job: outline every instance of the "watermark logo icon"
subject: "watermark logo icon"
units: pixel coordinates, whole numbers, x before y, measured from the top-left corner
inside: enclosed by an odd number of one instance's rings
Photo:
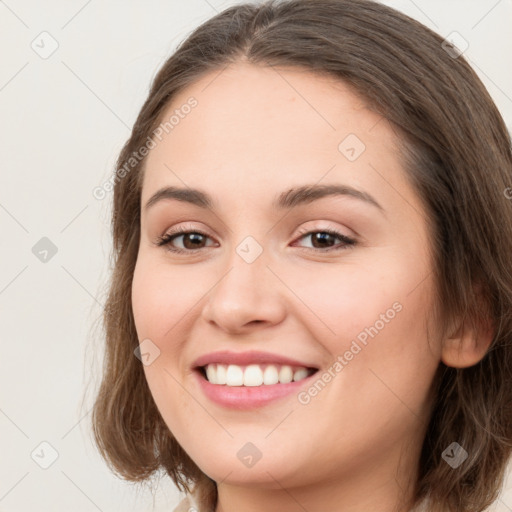
[[[452,442],[442,453],[442,457],[451,467],[455,469],[461,465],[468,457],[468,453],[464,449],[463,447],[456,442]]]
[[[347,159],[352,162],[356,160],[365,151],[366,147],[360,138],[355,134],[351,133],[339,144],[338,149]]]
[[[32,248],[32,253],[43,263],[47,263],[57,253],[58,249],[56,245],[47,237],[42,237]]]
[[[466,51],[469,46],[468,42],[459,32],[453,31],[445,38],[441,45],[444,50],[454,59],[458,58],[461,55]]]
[[[58,459],[59,455],[56,449],[47,441],[42,441],[31,453],[31,457],[35,463],[43,469],[47,469]]]
[[[149,366],[159,357],[161,352],[158,346],[148,338],[145,338],[134,351],[134,355],[142,362],[144,366]]]
[[[42,31],[31,43],[31,47],[36,54],[43,59],[48,59],[58,49],[59,45],[58,41],[49,33],[46,31]]]
[[[263,249],[259,243],[251,236],[247,236],[237,247],[236,250],[237,254],[249,264],[253,262],[260,256],[263,251]]]
[[[262,458],[262,453],[252,442],[247,442],[237,453],[238,458],[246,467],[251,468]]]

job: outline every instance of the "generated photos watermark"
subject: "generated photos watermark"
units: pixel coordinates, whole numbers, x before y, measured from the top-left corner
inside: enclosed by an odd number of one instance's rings
[[[350,346],[342,355],[338,355],[335,361],[328,369],[324,370],[314,383],[307,389],[300,392],[297,396],[298,401],[303,405],[309,404],[313,398],[317,396],[354,358],[358,354],[368,345],[369,337],[372,339],[392,321],[403,308],[402,304],[397,301],[389,308],[385,312],[380,314],[379,319],[375,321],[373,325],[364,328],[352,341]]]
[[[102,200],[106,197],[108,193],[112,192],[116,183],[120,181],[128,175],[132,169],[136,167],[149,153],[149,151],[157,147],[158,143],[162,141],[164,134],[169,134],[198,104],[197,98],[189,97],[186,103],[175,109],[169,119],[159,125],[146,140],[144,144],[128,158],[123,167],[114,171],[109,178],[100,185],[94,188],[92,192],[94,198],[98,200]]]

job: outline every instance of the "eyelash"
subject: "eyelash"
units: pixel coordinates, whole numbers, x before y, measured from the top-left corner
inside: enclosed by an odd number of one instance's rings
[[[181,226],[170,232],[158,237],[156,243],[157,246],[167,246],[166,249],[174,253],[196,253],[204,248],[192,249],[184,249],[173,247],[171,246],[171,242],[178,237],[187,234],[198,234],[205,237],[210,238],[207,234],[199,230],[192,230],[185,227]],[[304,249],[318,252],[342,251],[357,245],[357,241],[332,229],[326,228],[324,229],[310,230],[304,229],[299,232],[299,239],[303,238],[306,235],[311,235],[317,233],[326,233],[342,241],[342,245],[337,247],[321,248],[304,248]]]

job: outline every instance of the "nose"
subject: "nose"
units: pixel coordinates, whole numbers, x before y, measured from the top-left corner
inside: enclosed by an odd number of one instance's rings
[[[285,317],[285,292],[286,288],[267,265],[267,260],[262,254],[255,261],[248,263],[236,253],[230,260],[229,268],[224,272],[208,294],[202,313],[202,318],[207,322],[229,333],[246,333],[256,328],[260,329],[279,324]]]

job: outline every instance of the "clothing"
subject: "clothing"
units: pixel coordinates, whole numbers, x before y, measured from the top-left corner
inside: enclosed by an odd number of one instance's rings
[[[187,495],[178,505],[173,511],[174,512],[203,512],[204,507],[200,508],[190,495]]]

